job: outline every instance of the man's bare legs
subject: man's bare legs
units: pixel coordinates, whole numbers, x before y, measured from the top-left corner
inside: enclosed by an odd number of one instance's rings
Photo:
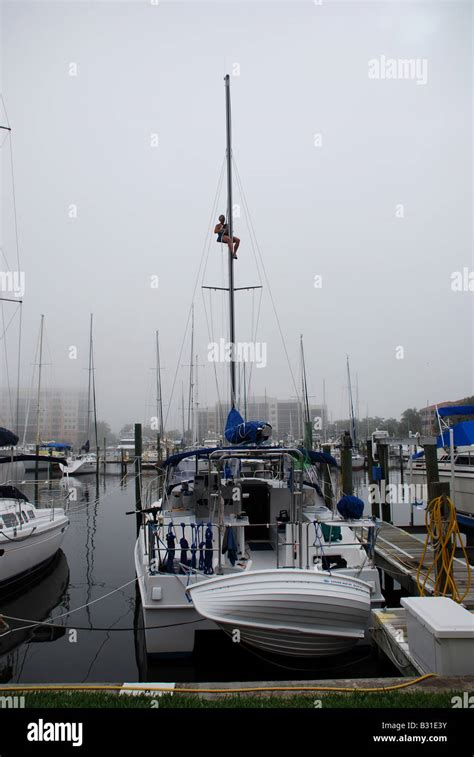
[[[234,245],[232,243],[229,236],[227,235],[223,235],[222,237],[222,241],[227,244],[231,253],[233,257],[233,258],[237,259],[237,251],[240,244],[240,239],[236,237],[233,237]]]

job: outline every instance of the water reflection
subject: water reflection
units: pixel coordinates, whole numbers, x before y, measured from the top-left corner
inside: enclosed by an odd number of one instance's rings
[[[20,669],[22,656],[18,648],[25,644],[30,643],[54,641],[66,632],[62,629],[53,629],[43,626],[33,626],[28,621],[44,621],[57,606],[64,600],[69,580],[69,566],[64,552],[59,550],[52,562],[36,574],[29,575],[27,581],[21,585],[16,583],[14,592],[2,598],[1,611],[9,630],[3,630],[0,639],[0,680],[4,682],[16,679]]]

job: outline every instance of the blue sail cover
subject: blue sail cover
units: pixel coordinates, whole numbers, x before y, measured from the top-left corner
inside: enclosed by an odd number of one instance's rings
[[[453,442],[455,447],[463,446],[474,445],[474,421],[464,421],[466,422],[461,422],[452,427],[453,433]],[[450,436],[449,429],[445,429],[442,436],[438,436],[437,441],[437,447],[450,447]]]
[[[266,422],[261,420],[249,421],[245,421],[236,409],[232,408],[228,415],[225,430],[225,438],[229,443],[238,445],[242,444],[251,443],[259,444],[267,440],[271,433],[271,426]]]
[[[453,433],[453,443],[455,447],[474,445],[474,421],[463,421],[452,427]],[[446,448],[450,447],[450,429],[446,429],[442,435],[438,435],[437,440],[437,447],[439,448],[443,447]],[[411,456],[413,460],[419,459],[424,457],[424,451],[420,451]]]
[[[338,467],[338,464],[335,458],[331,455],[329,453],[306,449],[302,447],[297,448],[306,455],[309,459],[311,463],[325,463],[333,467]]]
[[[14,446],[19,442],[19,437],[15,434],[7,429],[0,427],[0,447]]]
[[[443,407],[438,408],[437,412],[440,417],[454,416],[457,415],[474,415],[474,405],[456,405]]]

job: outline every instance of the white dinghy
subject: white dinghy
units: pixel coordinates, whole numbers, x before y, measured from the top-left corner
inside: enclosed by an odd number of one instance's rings
[[[291,656],[318,657],[342,653],[352,648],[364,635],[369,618],[371,603],[371,592],[369,584],[358,579],[315,571],[292,569],[254,571],[219,577],[189,587],[188,591],[198,613],[232,635],[237,631],[239,640],[264,651]]]

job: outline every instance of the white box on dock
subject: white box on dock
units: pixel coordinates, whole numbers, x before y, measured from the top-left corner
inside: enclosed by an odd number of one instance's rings
[[[454,676],[474,675],[474,615],[448,597],[412,597],[401,599],[401,603],[406,609],[408,644],[410,652],[425,672]]]

